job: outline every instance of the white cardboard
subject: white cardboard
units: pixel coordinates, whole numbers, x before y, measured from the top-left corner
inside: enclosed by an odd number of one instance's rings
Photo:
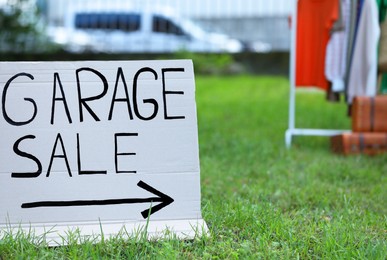
[[[192,60],[170,60],[166,61],[93,61],[71,62],[0,62],[1,111],[0,123],[0,229],[32,229],[36,235],[45,234],[51,244],[56,243],[61,244],[68,231],[78,229],[84,236],[101,234],[101,226],[105,237],[116,234],[123,229],[129,234],[146,227],[149,235],[158,236],[166,231],[175,233],[179,237],[192,237],[207,229],[202,219],[200,207],[200,174],[194,76]]]

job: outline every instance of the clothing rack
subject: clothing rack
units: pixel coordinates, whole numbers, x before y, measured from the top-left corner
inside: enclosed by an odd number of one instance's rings
[[[349,130],[321,129],[316,129],[296,128],[295,121],[296,112],[295,114],[296,98],[296,54],[297,24],[298,0],[293,0],[293,9],[291,21],[291,35],[290,58],[290,67],[289,74],[290,83],[289,106],[289,117],[288,128],[285,133],[285,143],[287,148],[291,148],[292,137],[297,135],[304,136],[331,136],[336,135],[347,132],[352,132]]]

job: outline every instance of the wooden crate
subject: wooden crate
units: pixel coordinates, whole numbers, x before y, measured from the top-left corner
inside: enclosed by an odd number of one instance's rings
[[[346,155],[355,154],[363,154],[374,155],[383,153],[387,152],[387,133],[346,133],[338,135],[331,137],[331,147],[333,152]]]
[[[352,108],[352,132],[387,132],[387,95],[380,95],[382,96],[370,97],[355,97],[353,101]]]

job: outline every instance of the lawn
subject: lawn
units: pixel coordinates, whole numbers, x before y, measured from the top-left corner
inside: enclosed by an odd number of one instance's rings
[[[264,76],[232,76],[226,77],[196,76],[202,191],[202,212],[210,230],[209,235],[189,241],[169,239],[159,241],[127,240],[118,237],[95,244],[88,240],[79,245],[72,243],[65,247],[47,248],[44,243],[36,245],[27,236],[0,233],[0,259],[33,258],[97,259],[101,258],[114,259],[150,258],[157,259],[198,259],[202,258],[229,259],[247,258],[252,259],[266,258],[277,259],[387,259],[387,156],[342,156],[331,153],[329,146],[329,137],[295,137],[291,149],[285,149],[284,136],[288,118],[288,98],[289,84],[287,78]],[[345,103],[328,103],[323,93],[315,91],[300,91],[297,95],[297,127],[349,129],[350,124]]]

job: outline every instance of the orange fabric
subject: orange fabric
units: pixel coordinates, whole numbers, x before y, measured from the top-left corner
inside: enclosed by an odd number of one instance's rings
[[[330,37],[330,31],[334,23],[339,17],[339,0],[298,0],[297,30],[296,57],[296,86],[311,86],[320,88],[326,90],[328,89],[328,82],[324,73],[326,47]]]

